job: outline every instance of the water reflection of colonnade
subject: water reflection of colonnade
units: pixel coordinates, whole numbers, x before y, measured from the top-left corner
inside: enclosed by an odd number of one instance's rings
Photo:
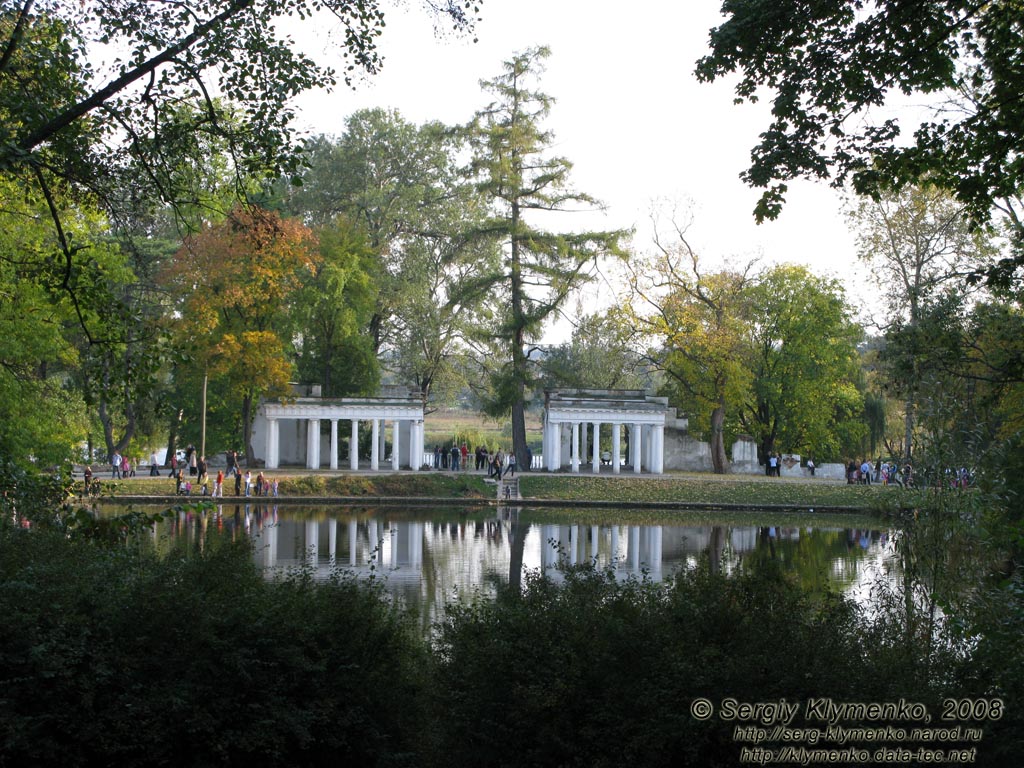
[[[602,535],[602,526],[558,525],[542,525],[541,530],[543,541],[550,545],[541,547],[541,567],[546,573],[554,574],[560,564],[576,565],[594,563],[601,567],[613,567],[617,572],[637,576],[646,572],[656,579],[662,578],[664,526],[608,526]]]
[[[826,563],[829,577],[841,584],[855,584],[863,572],[859,563],[877,562],[884,557],[886,533],[868,529],[788,528],[760,525],[728,526],[594,525],[523,521],[516,509],[504,509],[492,516],[428,518],[429,513],[342,510],[320,513],[256,503],[244,505],[218,505],[214,511],[184,511],[153,528],[157,547],[164,536],[200,550],[211,533],[252,539],[254,563],[271,574],[301,569],[317,580],[348,571],[358,578],[380,578],[392,595],[419,609],[426,623],[440,617],[448,601],[477,592],[492,593],[498,582],[520,586],[525,573],[542,572],[557,582],[565,577],[559,567],[593,563],[622,579],[633,577],[660,580],[705,558],[712,571],[729,571],[746,561],[753,565],[775,559],[791,569],[803,564],[806,578],[817,579]]]
[[[474,581],[487,571],[513,578],[508,565],[515,561],[525,570],[542,570],[558,580],[558,566],[593,563],[602,568],[610,568],[621,576],[648,576],[657,580],[679,566],[692,563],[711,548],[744,551],[756,547],[756,530],[736,529],[727,535],[714,529],[637,525],[577,525],[537,524],[513,525],[513,521],[498,519],[441,523],[354,516],[345,518],[329,516],[321,519],[281,520],[251,532],[256,538],[255,556],[261,566],[268,569],[307,568],[321,578],[340,568],[361,575],[375,574],[398,580],[420,580],[426,569],[459,571]]]
[[[384,514],[356,513],[310,517],[280,515],[273,505],[220,505],[214,514],[181,513],[169,532],[200,545],[211,528],[253,538],[255,563],[269,570],[304,568],[320,579],[339,569],[366,576],[373,574],[400,581],[418,581],[429,576],[444,586],[479,582],[489,574],[516,581],[523,570],[541,570],[558,580],[558,565],[596,564],[598,568],[609,568],[622,577],[632,576],[659,579],[706,556],[712,568],[729,567],[729,562],[760,551],[774,558],[777,545],[798,543],[802,535],[814,530],[758,526],[720,527],[520,523],[516,514],[500,513],[494,518],[446,521],[389,518]],[[846,531],[850,549],[865,549],[873,543],[867,531]]]

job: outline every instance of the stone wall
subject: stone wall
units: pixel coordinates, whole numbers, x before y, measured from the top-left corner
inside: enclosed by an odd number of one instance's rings
[[[709,472],[713,469],[710,446],[707,442],[697,440],[688,435],[688,418],[666,418],[664,449],[664,470],[705,471]]]
[[[665,470],[709,472],[713,469],[709,443],[696,439],[688,434],[688,418],[667,418],[665,434]],[[730,474],[764,475],[765,466],[758,461],[756,442],[750,436],[741,436],[731,447]],[[783,454],[780,475],[784,477],[810,477],[810,473],[799,454]],[[841,462],[817,465],[814,478],[845,480],[845,467]]]

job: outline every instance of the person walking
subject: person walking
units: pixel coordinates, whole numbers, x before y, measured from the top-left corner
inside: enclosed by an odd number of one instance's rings
[[[516,468],[517,460],[514,451],[510,451],[508,455],[507,464],[505,474],[508,474],[512,477],[514,477]]]

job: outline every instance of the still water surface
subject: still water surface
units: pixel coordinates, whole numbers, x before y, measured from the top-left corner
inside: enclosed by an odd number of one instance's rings
[[[443,614],[445,604],[479,594],[492,594],[500,583],[520,583],[524,573],[543,571],[559,579],[558,564],[590,563],[613,570],[616,576],[661,579],[706,557],[712,568],[754,570],[770,562],[780,564],[813,591],[831,587],[859,595],[889,564],[890,534],[870,519],[837,521],[827,517],[797,518],[764,511],[731,518],[711,513],[661,513],[603,510],[596,517],[592,510],[508,509],[423,509],[225,505],[202,511],[179,511],[153,528],[156,546],[203,549],[220,536],[252,539],[255,562],[272,575],[303,568],[324,579],[337,569],[382,579],[390,592],[417,613],[425,629]]]

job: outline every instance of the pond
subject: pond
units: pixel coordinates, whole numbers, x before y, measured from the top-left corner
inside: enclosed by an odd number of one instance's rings
[[[526,572],[542,570],[558,580],[558,564],[594,563],[621,578],[633,577],[660,580],[705,558],[714,570],[756,569],[774,562],[794,574],[805,587],[818,592],[830,587],[857,595],[886,567],[891,533],[870,518],[809,517],[769,512],[744,514],[661,512],[622,510],[499,508],[412,509],[400,508],[302,507],[291,505],[227,504],[201,509],[179,509],[153,528],[154,545],[161,549],[199,549],[215,545],[220,537],[252,540],[254,561],[271,575],[302,568],[320,579],[339,569],[382,580],[389,592],[418,614],[424,629],[441,616],[446,603],[494,593],[500,583],[519,584]]]

